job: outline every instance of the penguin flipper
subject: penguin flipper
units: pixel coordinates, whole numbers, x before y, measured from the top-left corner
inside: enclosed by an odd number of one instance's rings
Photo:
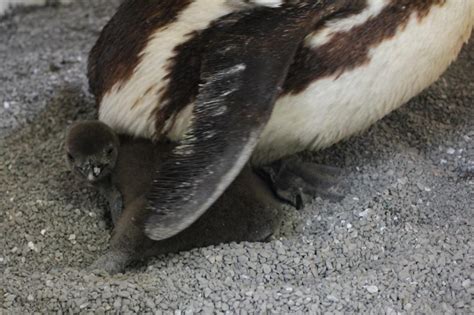
[[[203,57],[201,75],[202,84],[193,109],[193,124],[185,137],[158,170],[147,198],[148,204],[149,216],[145,223],[145,233],[153,240],[167,239],[185,229],[200,217],[216,200],[240,172],[249,159],[270,116],[275,102],[297,49],[312,25],[325,15],[321,13],[313,14],[317,3],[294,6],[290,8],[272,9],[266,8],[252,11],[239,16],[231,15],[219,22]],[[328,9],[327,16],[335,11]]]

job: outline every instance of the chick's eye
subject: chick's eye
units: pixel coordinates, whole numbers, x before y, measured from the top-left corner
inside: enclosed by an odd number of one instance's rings
[[[111,147],[107,149],[106,152],[109,156],[110,155],[113,153],[114,149],[115,148]]]
[[[74,158],[71,153],[67,152],[67,157],[70,161],[74,161]]]

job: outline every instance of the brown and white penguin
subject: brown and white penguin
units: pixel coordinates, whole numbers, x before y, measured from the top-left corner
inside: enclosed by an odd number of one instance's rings
[[[363,130],[413,97],[437,79],[457,56],[464,42],[469,38],[474,22],[474,2],[470,0],[362,0],[290,1],[165,0],[161,1],[126,0],[102,32],[90,55],[88,74],[91,88],[99,106],[99,119],[118,132],[151,139],[156,142],[170,140],[180,143],[155,175],[152,189],[148,196],[148,206],[151,214],[146,223],[146,235],[156,240],[168,238],[187,227],[203,214],[233,180],[248,160],[256,167],[301,151],[320,149]],[[238,6],[250,1],[252,6]]]

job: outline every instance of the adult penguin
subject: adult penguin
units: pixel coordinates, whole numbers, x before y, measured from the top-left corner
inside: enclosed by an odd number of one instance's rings
[[[364,129],[404,103],[436,80],[456,57],[471,33],[474,17],[474,3],[470,0],[362,0],[282,1],[164,0],[160,1],[126,0],[102,32],[90,55],[88,74],[91,88],[99,106],[99,119],[118,132],[152,139],[156,142],[170,140],[180,143],[155,175],[152,189],[148,197],[150,215],[145,226],[147,235],[154,240],[166,239],[186,228],[207,210],[233,180],[249,159],[255,167],[307,149],[313,150],[323,148]],[[303,179],[311,181],[299,168],[295,168]]]

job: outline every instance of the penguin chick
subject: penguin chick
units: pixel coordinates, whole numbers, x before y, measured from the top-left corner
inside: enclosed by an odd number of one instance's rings
[[[108,201],[112,216],[112,222],[116,221],[122,209],[122,200],[120,192],[113,183],[111,176],[113,170],[117,162],[118,157],[119,139],[113,130],[105,124],[98,121],[84,121],[76,123],[70,128],[66,137],[66,156],[67,163],[73,173],[84,181],[89,185],[97,189]]]
[[[100,181],[109,176],[117,161],[118,154],[119,140],[114,131],[105,124],[97,121],[85,121],[74,124],[70,129],[66,138],[66,152],[68,164],[74,174],[92,184]]]
[[[151,140],[121,135],[120,137],[106,125],[98,121],[77,122],[69,131],[66,138],[67,161],[74,173],[105,196],[109,203],[114,226],[109,250],[90,267],[91,270],[101,269],[111,274],[121,272],[132,262],[163,254],[176,252],[223,243],[246,241],[266,241],[278,230],[282,220],[282,203],[276,199],[267,185],[253,170],[250,166],[246,166],[241,173],[228,189],[204,215],[187,229],[171,238],[156,242],[146,236],[143,225],[148,215],[146,195],[151,187],[155,170],[166,159],[176,144],[162,143],[153,144]],[[88,177],[92,168],[99,164],[103,169],[97,177]]]
[[[135,261],[163,254],[189,250],[193,248],[215,245],[223,243],[247,241],[264,241],[270,238],[278,229],[281,224],[283,211],[282,203],[276,199],[267,185],[253,170],[250,166],[246,166],[237,178],[211,208],[198,220],[187,229],[168,239],[157,241],[152,240],[145,235],[144,224],[149,214],[146,196],[152,185],[153,175],[156,170],[168,157],[175,145],[167,143],[153,143],[149,140],[120,135],[120,145],[117,162],[111,174],[111,187],[116,187],[121,193],[124,207],[119,216],[115,221],[109,248],[90,268],[90,270],[104,270],[111,274],[124,271],[125,267]]]

